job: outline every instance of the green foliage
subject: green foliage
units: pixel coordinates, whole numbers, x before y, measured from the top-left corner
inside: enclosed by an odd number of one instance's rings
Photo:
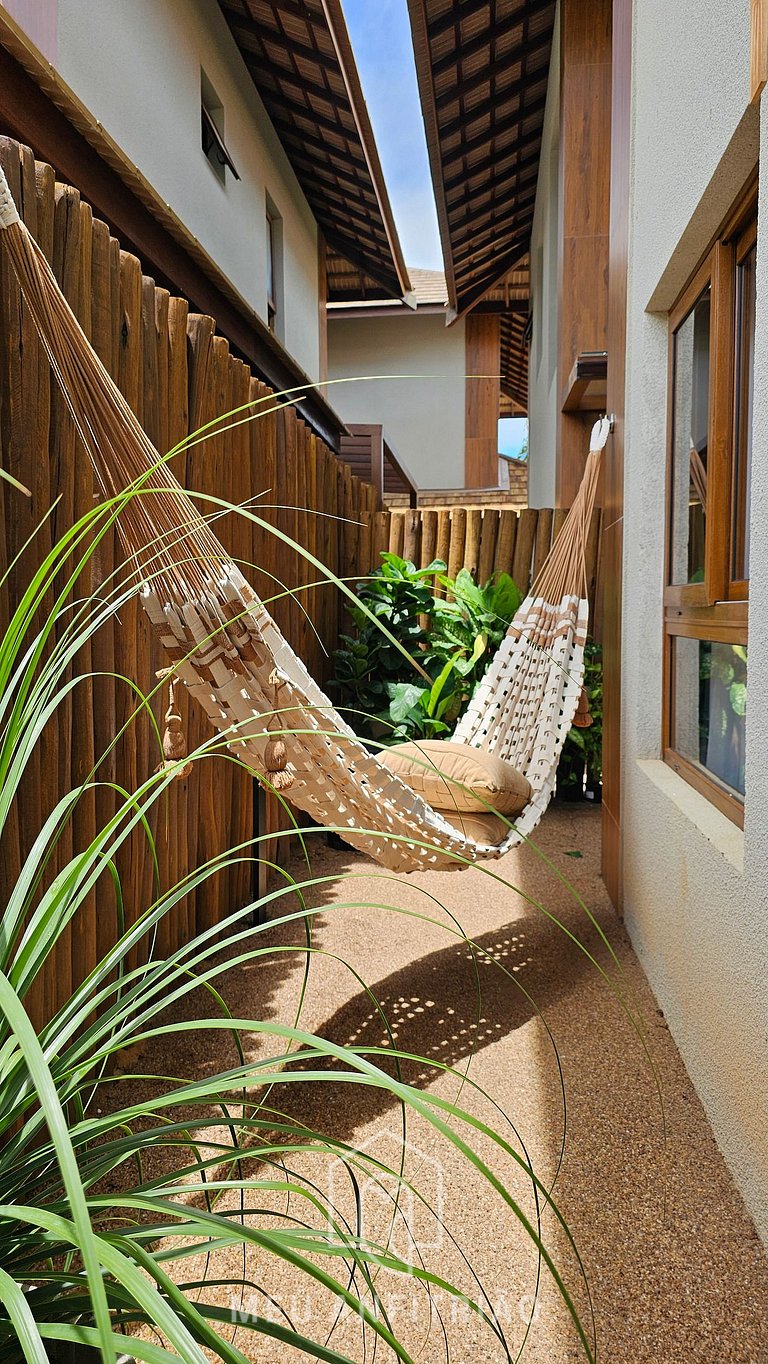
[[[521,602],[521,593],[507,573],[498,574],[482,587],[465,568],[452,580],[447,574],[447,565],[438,559],[422,570],[392,553],[384,553],[381,566],[357,586],[358,598],[376,619],[352,607],[357,634],[342,636],[342,646],[335,652],[336,682],[343,706],[355,713],[356,728],[365,736],[386,744],[449,734],[482,677]],[[412,658],[412,663],[376,627],[381,621]]]
[[[585,665],[584,685],[588,698],[592,724],[584,728],[572,726],[563,747],[557,770],[557,792],[562,798],[574,800],[583,797],[585,780],[588,789],[598,792],[602,778],[603,681],[602,647],[589,637],[585,645],[584,660]]]
[[[745,721],[747,706],[747,652],[744,646],[718,642],[701,641],[699,647],[699,760],[735,790],[743,792],[745,787]]]

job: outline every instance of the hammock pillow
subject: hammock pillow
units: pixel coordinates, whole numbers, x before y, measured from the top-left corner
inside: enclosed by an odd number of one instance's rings
[[[531,787],[526,777],[510,763],[473,746],[442,740],[411,741],[384,749],[379,755],[382,762],[414,791],[436,809],[488,815],[493,809],[508,817],[519,815],[531,799]]]
[[[460,811],[455,809],[441,809],[436,811],[465,837],[479,844],[492,846],[501,843],[510,833],[510,824],[498,815],[486,812],[482,814],[468,811]]]

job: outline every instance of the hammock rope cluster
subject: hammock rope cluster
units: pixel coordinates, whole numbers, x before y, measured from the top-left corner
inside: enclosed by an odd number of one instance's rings
[[[118,532],[137,566],[141,601],[177,675],[233,750],[263,782],[290,787],[290,802],[390,869],[401,872],[498,857],[531,833],[548,805],[554,786],[558,758],[580,702],[588,616],[586,551],[608,421],[596,422],[581,488],[543,567],[452,738],[511,762],[530,782],[532,798],[503,841],[493,846],[467,838],[366,748],[310,675],[240,571],[157,452],[82,331],[43,254],[20,217],[0,169],[0,235],[55,376],[106,497],[115,497],[140,480],[141,494],[127,499],[118,518]]]

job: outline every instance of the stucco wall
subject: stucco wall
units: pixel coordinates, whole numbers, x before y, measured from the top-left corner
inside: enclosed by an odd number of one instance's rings
[[[369,382],[339,383],[328,388],[328,399],[347,422],[381,423],[393,446],[421,488],[464,487],[465,389],[465,329],[462,321],[447,329],[442,314],[409,315],[351,319],[330,317],[328,331],[328,372],[331,379],[371,376],[427,376],[384,378]]]
[[[727,1159],[763,1237],[768,1241],[768,1146],[765,1096],[768,1091],[768,953],[765,920],[768,878],[768,721],[759,703],[768,686],[768,540],[763,530],[768,509],[768,462],[759,456],[768,448],[768,272],[762,229],[758,246],[759,279],[754,420],[747,789],[745,834],[660,761],[662,702],[662,609],[667,411],[667,312],[756,163],[757,117],[748,109],[750,0],[691,0],[687,5],[670,5],[667,0],[644,0],[635,7],[625,463],[623,697],[623,821],[626,924]],[[763,220],[768,225],[768,163],[766,159]]]
[[[533,507],[553,507],[555,499],[557,420],[558,408],[557,371],[559,310],[558,305],[558,210],[560,77],[559,6],[553,41],[531,246],[531,292],[533,316],[533,329],[529,354],[529,505]]]
[[[284,324],[279,334],[289,352],[313,378],[318,376],[319,346],[316,224],[218,6],[208,0],[113,0],[95,6],[79,0],[58,0],[58,67],[63,78],[200,242],[249,305],[266,321],[266,195],[270,197],[283,221]],[[228,174],[223,186],[202,152],[200,137],[200,98],[202,67],[224,107],[226,141],[241,178],[237,182]]]

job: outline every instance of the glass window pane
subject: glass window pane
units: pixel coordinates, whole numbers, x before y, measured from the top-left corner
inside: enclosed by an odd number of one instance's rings
[[[269,306],[274,308],[275,302],[274,226],[272,217],[267,212],[266,219],[266,273],[267,301]]]
[[[674,335],[674,383],[671,560],[671,583],[678,584],[704,581],[709,399],[710,326],[711,301],[709,284]]]
[[[737,319],[736,352],[734,507],[732,576],[737,581],[749,578],[749,523],[751,484],[752,420],[754,377],[754,346],[756,291],[756,248],[752,247],[738,268],[737,275]]]
[[[739,645],[677,637],[674,642],[673,746],[682,756],[706,769],[722,782],[740,794],[744,793],[747,662],[746,647]]]

